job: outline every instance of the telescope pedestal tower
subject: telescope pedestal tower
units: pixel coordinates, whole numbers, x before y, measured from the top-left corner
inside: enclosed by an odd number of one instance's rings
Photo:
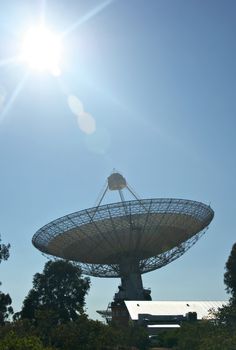
[[[121,256],[119,264],[119,270],[121,281],[121,285],[118,287],[119,291],[114,295],[114,300],[111,304],[111,308],[112,320],[122,324],[127,323],[129,319],[129,315],[124,302],[126,300],[151,300],[151,290],[143,288],[141,273],[139,265],[139,259],[131,254],[132,255]],[[122,202],[125,202],[124,197],[122,191],[126,187],[134,197],[139,200],[132,190],[129,187],[125,179],[120,173],[114,173],[108,177],[108,183],[99,203],[100,204],[102,199],[103,199],[107,190],[114,191],[118,191]]]
[[[143,288],[141,273],[139,266],[139,261],[137,258],[127,257],[122,258],[119,266],[120,270],[121,284],[119,287],[119,292],[115,294],[115,300],[151,300],[150,294],[150,290]]]
[[[129,258],[123,258],[121,259],[120,268],[121,282],[121,286],[120,290],[124,293],[124,298],[122,299],[131,300],[144,300],[143,286],[142,281],[141,275],[139,267],[139,263],[140,262],[135,259],[131,258],[127,257]]]
[[[129,314],[124,302],[126,300],[151,300],[151,289],[144,289],[143,286],[140,268],[139,267],[139,261],[137,258],[127,257],[122,257],[119,266],[120,271],[121,285],[118,287],[119,291],[114,295],[114,299],[109,307],[111,314],[112,321],[124,325],[128,323],[129,319]]]

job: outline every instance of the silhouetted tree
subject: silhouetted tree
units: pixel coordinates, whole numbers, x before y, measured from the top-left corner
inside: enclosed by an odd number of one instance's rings
[[[224,326],[231,332],[235,332],[236,330],[236,243],[235,243],[232,248],[228,259],[225,266],[226,271],[224,275],[224,282],[226,286],[226,290],[231,296],[229,303],[221,308],[220,308],[216,314],[216,318],[220,324]]]
[[[226,263],[226,271],[224,275],[224,282],[226,286],[226,291],[231,294],[231,302],[232,304],[236,304],[236,243],[235,243],[232,248],[230,255]]]
[[[43,324],[47,321],[52,326],[58,324],[76,320],[79,314],[83,313],[83,308],[85,304],[85,295],[87,294],[90,287],[90,282],[89,278],[83,278],[81,274],[81,269],[73,263],[61,260],[51,261],[46,263],[42,274],[40,273],[36,273],[33,278],[33,287],[29,292],[23,303],[23,306],[20,314],[21,318],[25,318],[36,321]]]
[[[8,244],[6,245],[1,243],[1,234],[0,237],[0,264],[3,260],[7,260],[9,258],[9,254],[10,244]]]
[[[5,294],[1,292],[0,293],[0,325],[4,325],[6,320],[10,317],[9,316],[13,314],[13,309],[11,306],[12,301],[9,294]]]
[[[3,325],[10,315],[13,314],[13,308],[10,306],[12,302],[10,295],[8,294],[2,293],[0,290],[0,325]],[[6,244],[1,243],[1,235],[0,238],[0,264],[3,260],[7,260],[9,258],[9,254],[10,244],[4,245]],[[1,286],[1,281],[0,284]]]

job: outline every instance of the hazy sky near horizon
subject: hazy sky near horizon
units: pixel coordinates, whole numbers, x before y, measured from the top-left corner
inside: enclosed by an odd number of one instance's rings
[[[66,214],[93,206],[107,178],[114,167],[125,176],[128,182],[142,198],[163,197],[186,198],[210,204],[215,212],[215,216],[205,236],[181,258],[161,269],[143,276],[144,286],[152,289],[153,300],[221,300],[227,298],[223,282],[224,266],[233,244],[236,240],[235,230],[236,128],[236,2],[232,0],[120,0],[113,1],[83,0],[11,1],[2,1],[0,16],[0,228],[3,243],[11,243],[10,259],[1,264],[1,290],[10,293],[15,311],[19,311],[23,300],[31,287],[33,274],[42,271],[46,259],[31,245],[31,238],[38,229],[50,221]],[[37,24],[44,14],[46,24],[56,32],[63,33],[63,54],[60,77],[55,77],[47,73],[31,71],[26,65],[11,58],[18,55],[23,37],[28,28]],[[106,308],[117,289],[120,280],[92,278],[91,290],[87,299],[88,314],[96,319],[96,310]],[[89,113],[88,124],[83,125],[75,118],[72,101],[81,101],[85,112]],[[115,202],[120,199],[114,195],[108,199]]]

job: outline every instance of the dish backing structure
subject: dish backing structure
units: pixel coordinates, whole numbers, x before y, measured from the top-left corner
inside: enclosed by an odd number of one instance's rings
[[[119,305],[125,300],[151,300],[150,290],[143,288],[141,274],[160,268],[164,266],[183,255],[190,247],[194,245],[203,234],[214,217],[214,213],[210,206],[196,201],[181,199],[166,198],[140,199],[127,183],[125,178],[120,174],[116,172],[108,177],[105,189],[95,207],[79,211],[59,218],[45,225],[34,234],[32,242],[35,247],[45,254],[77,262],[80,266],[84,274],[99,277],[121,277],[121,284],[119,288],[119,292],[115,294],[113,306]],[[101,204],[108,190],[113,191],[118,191],[120,198],[120,202],[105,205]],[[125,201],[123,190],[128,190],[134,199]]]

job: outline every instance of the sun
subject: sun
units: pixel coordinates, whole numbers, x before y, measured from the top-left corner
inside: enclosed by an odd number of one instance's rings
[[[61,41],[60,36],[55,34],[45,27],[44,26],[40,26],[35,28],[30,28],[26,34],[24,40],[23,40],[21,57],[24,62],[26,62],[31,69],[41,71],[47,71],[56,76],[60,75],[61,71],[60,67],[62,51],[62,45]]]

